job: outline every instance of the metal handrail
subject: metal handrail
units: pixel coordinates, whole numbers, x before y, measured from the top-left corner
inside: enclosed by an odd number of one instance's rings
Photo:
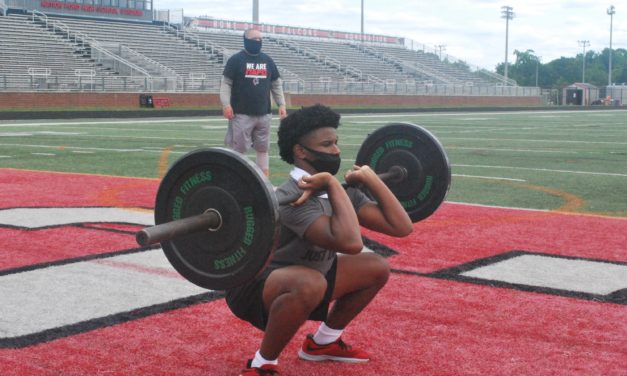
[[[339,69],[341,69],[341,62],[328,56],[323,56],[323,63],[326,65],[330,65],[334,66]]]
[[[381,59],[397,66],[404,70],[408,70],[416,73],[429,76],[437,79],[447,84],[456,84],[457,82],[453,81],[449,78],[442,75],[437,71],[417,62],[413,62],[412,61],[413,65],[406,61],[400,60],[388,55],[363,45],[359,44],[351,44],[351,46],[358,49],[368,53]]]
[[[296,74],[285,68],[281,66],[277,66],[277,68],[281,76],[285,77],[289,77],[289,80],[300,80],[299,76]]]
[[[141,92],[160,90],[159,88],[168,87],[168,91],[216,93],[219,91],[219,78],[215,77],[204,79],[182,77],[178,79],[174,77],[147,77],[105,74],[97,71],[95,76],[76,76],[69,72],[53,73],[49,76],[35,76],[24,73],[0,73],[0,92],[33,91],[38,92],[91,91],[112,92]],[[284,80],[284,87],[292,93],[334,93],[338,94],[355,93],[366,93],[378,95],[435,95],[439,96],[456,95],[479,96],[540,96],[540,88],[531,87],[482,85],[478,86],[442,85],[429,82],[396,82],[396,85],[385,85],[375,82],[325,79],[321,78],[313,80]]]
[[[136,71],[143,75],[147,77],[153,77],[150,73],[143,68],[127,60],[103,47],[100,42],[94,39],[87,35],[80,32],[74,32],[74,36],[76,40],[80,40],[83,45],[87,45],[91,48],[94,49],[108,57],[126,66],[132,70]]]
[[[334,67],[340,72],[344,72],[346,74],[355,76],[359,79],[363,79],[363,72],[357,68],[347,64],[343,64],[340,61],[329,56],[324,55],[318,51],[308,47],[304,47],[297,43],[291,40],[289,41],[279,38],[272,38],[278,43],[303,55],[309,56],[322,63],[322,64]]]
[[[516,81],[494,72],[490,71],[486,68],[480,67],[475,64],[470,64],[447,53],[446,60],[452,63],[461,62],[470,67],[472,65],[475,71],[485,75],[491,78],[504,83],[511,86],[518,86]],[[404,47],[408,49],[410,43],[413,47],[415,41],[415,46],[423,46],[423,52],[426,45],[422,43],[406,38],[405,39]],[[438,55],[437,51],[433,50],[433,54],[437,56]],[[413,48],[409,48],[410,50],[414,51],[418,51]]]
[[[47,67],[28,67],[27,71],[30,76],[50,76],[51,74],[51,68]]]
[[[188,74],[188,78],[194,80],[202,80],[206,79],[206,74],[202,72],[189,72]]]
[[[75,76],[86,77],[92,77],[92,78],[96,76],[96,71],[93,69],[84,69],[80,68],[74,70],[74,74]]]
[[[383,83],[385,82],[381,79],[373,75],[368,75],[366,76],[367,82]]]
[[[109,51],[97,40],[81,32],[75,32],[70,27],[58,20],[50,20],[47,15],[37,10],[33,10],[32,15],[32,19],[34,23],[36,19],[45,23],[46,28],[54,31],[58,30],[65,34],[68,40],[78,44],[83,48],[88,45],[91,48],[96,50],[106,56],[130,69],[132,71],[136,71],[147,77],[152,77],[150,73],[141,67]]]
[[[182,39],[196,44],[198,47],[215,55],[222,55],[225,60],[229,52],[225,47],[221,46],[209,41],[201,39],[197,34],[191,31],[184,28],[182,29],[173,26],[169,23],[165,22],[163,25],[163,31],[168,32],[174,33],[178,37]]]
[[[359,78],[360,79],[362,79],[363,75],[363,72],[359,69],[349,65],[345,65],[343,69],[343,70],[346,74],[350,74]]]
[[[32,21],[35,22],[35,17],[43,18],[44,19],[46,28],[48,27],[48,18],[46,14],[37,10],[33,10],[32,13]]]
[[[113,47],[119,51],[119,55],[122,59],[130,55],[144,61],[146,66],[150,66],[151,65],[156,67],[160,74],[160,76],[173,77],[179,76],[173,69],[168,67],[161,63],[137,51],[132,49],[127,46],[117,42],[99,42],[99,45],[103,47],[108,49],[111,47]]]
[[[453,84],[457,84],[458,82],[452,80],[448,77],[442,75],[438,72],[420,63],[416,62],[409,63],[409,62],[399,60],[398,63],[405,69],[424,75],[435,78],[444,83],[449,85]]]
[[[510,85],[511,86],[518,86],[517,82],[514,80],[510,78],[506,78],[505,76],[489,71],[485,69],[478,69],[477,72],[502,82]]]

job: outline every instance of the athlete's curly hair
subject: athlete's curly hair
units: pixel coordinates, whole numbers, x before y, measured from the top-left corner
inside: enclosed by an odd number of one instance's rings
[[[279,152],[281,159],[290,164],[294,164],[293,146],[299,143],[302,137],[308,133],[319,128],[330,127],[337,129],[339,125],[340,115],[329,107],[319,104],[308,107],[304,107],[281,120],[278,132],[278,140]]]

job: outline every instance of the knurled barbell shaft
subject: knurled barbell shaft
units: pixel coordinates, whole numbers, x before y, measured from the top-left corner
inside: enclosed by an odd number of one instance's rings
[[[404,180],[407,176],[407,171],[404,167],[393,165],[386,172],[378,174],[379,178],[384,181],[399,181]],[[278,200],[279,205],[287,205],[299,199],[303,192],[298,192],[294,194],[282,197],[279,197]],[[344,189],[351,185],[343,183]]]
[[[182,236],[203,231],[209,231],[214,230],[220,227],[222,222],[219,212],[212,209],[207,209],[204,213],[165,223],[145,228],[136,233],[136,239],[137,243],[142,246],[147,246],[176,238]],[[377,175],[382,180],[402,180],[406,178],[408,172],[405,168],[398,166],[392,166],[388,171]],[[279,205],[287,205],[297,200],[303,194],[299,192],[295,195],[282,197],[278,199]]]

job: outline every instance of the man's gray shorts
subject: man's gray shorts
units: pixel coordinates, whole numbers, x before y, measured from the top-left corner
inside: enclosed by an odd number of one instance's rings
[[[252,116],[240,114],[236,114],[230,121],[225,138],[225,145],[232,149],[241,153],[247,152],[251,146],[258,152],[268,152],[270,140],[270,129],[272,114],[257,116]]]

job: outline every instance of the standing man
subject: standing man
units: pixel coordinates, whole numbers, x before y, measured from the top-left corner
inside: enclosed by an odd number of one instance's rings
[[[268,153],[270,141],[271,107],[270,93],[279,107],[279,115],[282,120],[286,115],[285,101],[282,86],[282,81],[276,65],[272,59],[261,51],[262,43],[262,36],[259,30],[249,29],[244,32],[244,49],[229,58],[224,69],[220,90],[220,98],[223,108],[223,116],[230,120],[225,138],[225,145],[243,154],[247,152],[251,146],[256,150],[256,162],[265,175],[269,177],[269,157]]]

